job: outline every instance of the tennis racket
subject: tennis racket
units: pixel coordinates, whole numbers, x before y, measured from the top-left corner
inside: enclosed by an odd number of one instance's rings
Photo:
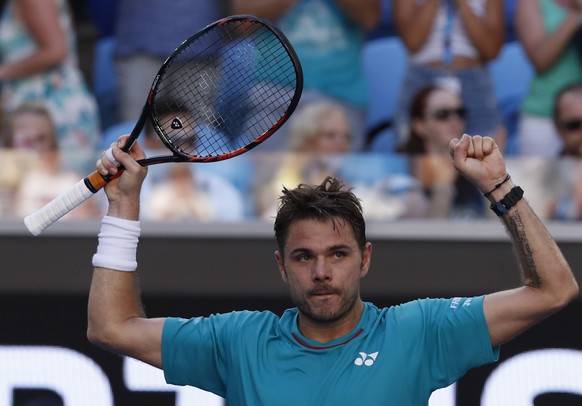
[[[127,152],[140,135],[148,119],[157,134],[172,154],[167,156],[157,156],[138,161],[142,166],[171,162],[213,162],[229,159],[251,150],[267,139],[286,122],[298,104],[303,86],[303,77],[300,63],[292,47],[282,32],[266,20],[249,15],[236,15],[216,21],[183,42],[163,63],[152,84],[142,111],[123,150]],[[23,222],[33,235],[38,235],[49,226],[96,193],[112,179],[95,171],[42,208],[26,217]]]

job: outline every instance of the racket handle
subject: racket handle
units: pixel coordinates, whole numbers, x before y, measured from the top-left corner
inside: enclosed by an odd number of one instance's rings
[[[96,171],[84,179],[81,180],[42,208],[24,218],[25,227],[35,236],[40,235],[45,229],[85,201],[104,186],[108,182]]]

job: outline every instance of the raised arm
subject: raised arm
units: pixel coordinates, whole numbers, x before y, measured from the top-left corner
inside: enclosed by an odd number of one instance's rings
[[[468,2],[463,0],[456,0],[457,10],[466,32],[471,42],[477,50],[482,61],[489,61],[497,57],[503,45],[505,37],[505,22],[503,0],[490,0],[486,1],[484,17],[475,15]]]
[[[544,25],[541,9],[538,1],[526,0],[518,0],[516,16],[516,32],[518,38],[530,60],[538,72],[544,72],[550,69],[568,45],[574,33],[579,25],[580,18],[582,15],[582,0],[573,0],[569,9],[567,18],[564,21],[556,30],[550,33],[546,32]]]
[[[57,5],[55,1],[37,0],[19,0],[14,3],[14,15],[21,21],[36,43],[35,51],[19,60],[10,62],[0,65],[0,80],[13,80],[37,74],[53,67],[65,60],[68,53],[67,40],[60,23]]]
[[[505,213],[500,216],[512,240],[520,269],[523,285],[515,289],[493,293],[486,296],[484,303],[484,311],[493,347],[502,344],[566,305],[577,297],[579,288],[569,266],[556,243],[545,227],[523,197]],[[472,137],[465,135],[459,140],[455,139],[451,141],[450,150],[455,166],[459,172],[478,187],[484,193],[490,192],[489,199],[493,202],[498,202],[516,186],[511,179],[505,181],[507,173],[504,160],[493,138],[476,136]]]
[[[411,52],[417,52],[423,45],[427,39],[432,29],[433,24],[439,8],[440,0],[428,0],[419,5],[416,1],[406,0],[393,0],[393,17],[396,30],[406,48]]]
[[[101,230],[98,252],[99,258],[94,258],[95,267],[89,296],[87,336],[91,342],[114,352],[130,356],[161,368],[161,338],[164,319],[147,319],[141,305],[138,282],[135,270],[135,248],[139,234],[139,197],[141,185],[147,171],[134,160],[146,157],[139,145],[135,142],[129,155],[114,147],[112,153],[125,169],[121,175],[106,186],[109,208]],[[96,165],[100,173],[114,175],[118,168],[103,155]],[[128,138],[124,136],[123,143]]]

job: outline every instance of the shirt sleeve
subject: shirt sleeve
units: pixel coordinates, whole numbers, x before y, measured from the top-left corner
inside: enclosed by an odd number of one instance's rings
[[[483,309],[484,296],[470,298],[463,298],[457,297],[450,299],[434,301],[436,312],[432,318],[434,323],[432,328],[436,344],[434,372],[450,378],[447,385],[463,376],[469,369],[489,363],[497,361],[499,357],[499,347],[492,347],[488,328]]]
[[[189,319],[177,318],[168,318],[165,323],[162,335],[162,366],[167,384],[188,385],[197,387],[224,397],[227,368],[226,360],[229,355],[229,346],[236,323],[228,323],[237,316],[233,313],[218,315],[213,315],[209,317],[198,317]]]
[[[421,338],[410,345],[422,347],[428,375],[431,381],[437,385],[434,389],[447,386],[460,378],[470,369],[493,362],[497,361],[499,357],[499,348],[492,347],[483,309],[483,302],[484,296],[470,298],[432,299],[419,300],[405,305],[411,307],[411,315],[415,315],[415,325],[413,329]]]

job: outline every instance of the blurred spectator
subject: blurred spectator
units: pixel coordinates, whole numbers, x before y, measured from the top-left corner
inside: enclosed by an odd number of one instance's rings
[[[582,158],[582,82],[578,82],[567,86],[558,93],[555,100],[553,108],[553,119],[556,131],[559,135],[562,141],[562,148],[560,152],[560,156],[566,156]]]
[[[78,173],[71,170],[64,170],[61,164],[61,152],[59,148],[59,142],[51,116],[47,108],[40,104],[25,104],[10,113],[6,127],[5,140],[6,147],[18,151],[26,151],[30,154],[27,168],[22,176],[15,193],[12,215],[23,217],[41,208],[79,181],[83,177]],[[100,215],[93,200],[89,199],[68,214],[65,218],[90,218]]]
[[[413,98],[410,106],[409,115],[411,117],[410,134],[406,142],[399,148],[399,152],[411,154],[411,172],[421,183],[428,201],[426,216],[444,218],[450,217],[467,218],[483,217],[487,213],[484,198],[478,189],[458,174],[450,158],[449,147],[450,141],[454,138],[460,138],[464,132],[466,111],[459,95],[445,88],[434,86],[429,86],[420,90]]]
[[[263,218],[271,218],[275,212],[277,199],[283,186],[289,187],[300,183],[315,184],[320,183],[328,175],[343,177],[347,168],[353,168],[353,163],[367,165],[365,160],[356,160],[358,153],[352,153],[350,147],[351,131],[347,113],[340,104],[324,101],[308,105],[291,118],[290,127],[290,137],[288,141],[288,153],[282,157],[278,153],[273,160],[279,165],[271,163],[270,168],[275,168],[265,180],[258,176],[257,184],[267,186],[259,191],[259,216]],[[376,173],[374,181],[351,184],[357,189],[362,201],[365,215],[369,219],[383,220],[409,216],[410,212],[417,209],[417,205],[413,202],[410,184],[405,184],[399,179],[396,183],[384,173]],[[379,159],[389,159],[384,156],[378,156]],[[357,183],[357,175],[351,178]],[[394,188],[398,188],[397,197],[394,192]]]
[[[325,101],[320,101],[309,105],[292,116],[289,123],[290,131],[287,153],[277,155],[278,164],[274,172],[271,172],[271,178],[265,181],[259,179],[258,184],[268,184],[262,191],[258,210],[261,217],[270,217],[274,214],[277,197],[280,193],[282,186],[290,187],[299,183],[318,184],[329,175],[336,174],[339,154],[350,152],[351,129],[347,114],[341,105]]]
[[[297,115],[291,128],[291,136],[288,141],[288,151],[296,153],[300,153],[316,151],[319,154],[333,154],[349,152],[352,133],[347,113],[340,105],[329,102],[320,102],[312,105]]]
[[[32,151],[0,147],[0,217],[8,217],[13,215],[14,207],[14,200],[16,192],[25,174],[31,165],[34,159],[34,155]]]
[[[217,173],[212,172],[211,164],[199,164],[171,163],[150,166],[148,176],[144,182],[141,195],[144,219],[163,220],[184,220],[188,219],[204,221],[242,221],[245,217],[245,206],[242,193],[237,189],[229,179]],[[140,140],[148,157],[169,155],[170,151],[165,147],[150,122],[147,124],[145,136]],[[202,170],[201,165],[207,166]]]
[[[57,151],[59,147],[58,138],[52,118],[49,111],[40,101],[36,103],[27,103],[20,106],[10,113],[6,118],[6,123],[2,137],[4,145],[8,148],[30,151],[36,153],[40,153],[40,151]]]
[[[554,100],[560,89],[571,83],[582,81],[582,65],[571,41],[580,24],[582,13],[582,0],[519,0],[517,5],[516,24],[517,35],[536,72],[522,105],[520,121],[518,125],[517,140],[518,154],[522,156],[536,156],[552,158],[558,156],[562,147],[562,142],[552,120]]]
[[[494,137],[500,146],[505,144],[506,132],[494,93],[491,79],[486,63],[497,57],[504,43],[505,23],[503,0],[393,0],[394,22],[398,33],[409,53],[409,66],[404,79],[396,113],[396,129],[401,142],[404,141],[409,132],[409,122],[408,108],[413,97],[421,89],[430,85],[439,85],[460,93],[466,112],[464,124],[465,130],[468,134]]]
[[[91,89],[96,100],[98,107],[102,132],[106,131],[113,126],[119,123],[118,88],[114,57],[115,41],[115,28],[118,0],[86,0],[83,4],[89,21],[95,29],[95,35],[90,63],[91,74],[90,81]]]
[[[76,49],[76,39],[67,0],[9,0],[6,4],[0,20],[0,53],[2,60],[0,67],[0,81],[2,85],[2,112],[7,113],[28,102],[42,101],[46,105],[55,124],[60,146],[65,151],[74,151],[75,162],[81,169],[88,158],[93,161],[93,154],[99,135],[99,119],[96,103],[89,91],[78,67]]]
[[[556,166],[553,178],[553,182],[547,190],[549,189],[550,193],[550,201],[548,217],[555,220],[568,221],[578,221],[582,220],[582,162],[579,158],[569,157],[564,157],[555,162]]]
[[[160,0],[119,0],[117,12],[117,22],[115,30],[116,40],[116,69],[118,77],[120,117],[122,121],[136,120],[140,114],[153,81],[163,62],[180,43],[207,25],[224,16],[226,0],[174,0],[170,1]]]
[[[554,103],[553,112],[553,119],[556,130],[563,142],[559,160],[553,161],[551,177],[546,193],[550,198],[548,217],[558,220],[582,220],[582,87],[582,83],[578,82],[567,86],[559,92]]]
[[[243,220],[244,214],[242,197],[231,184],[217,175],[206,172],[198,172],[193,165],[173,163],[169,165],[169,172],[168,177],[151,186],[149,198],[144,201],[143,212],[143,218],[155,220],[187,220],[185,219],[204,221],[238,221]]]
[[[352,151],[362,151],[365,144],[365,126],[367,99],[367,85],[361,63],[363,47],[367,32],[377,26],[381,15],[380,0],[231,0],[233,14],[251,14],[274,21],[288,38],[298,55],[304,72],[304,89],[298,108],[320,101],[332,101],[341,105],[346,111],[353,129]],[[288,124],[279,129],[277,136],[269,139],[263,144],[262,149],[283,151],[285,147],[285,140],[289,135],[290,128]]]

